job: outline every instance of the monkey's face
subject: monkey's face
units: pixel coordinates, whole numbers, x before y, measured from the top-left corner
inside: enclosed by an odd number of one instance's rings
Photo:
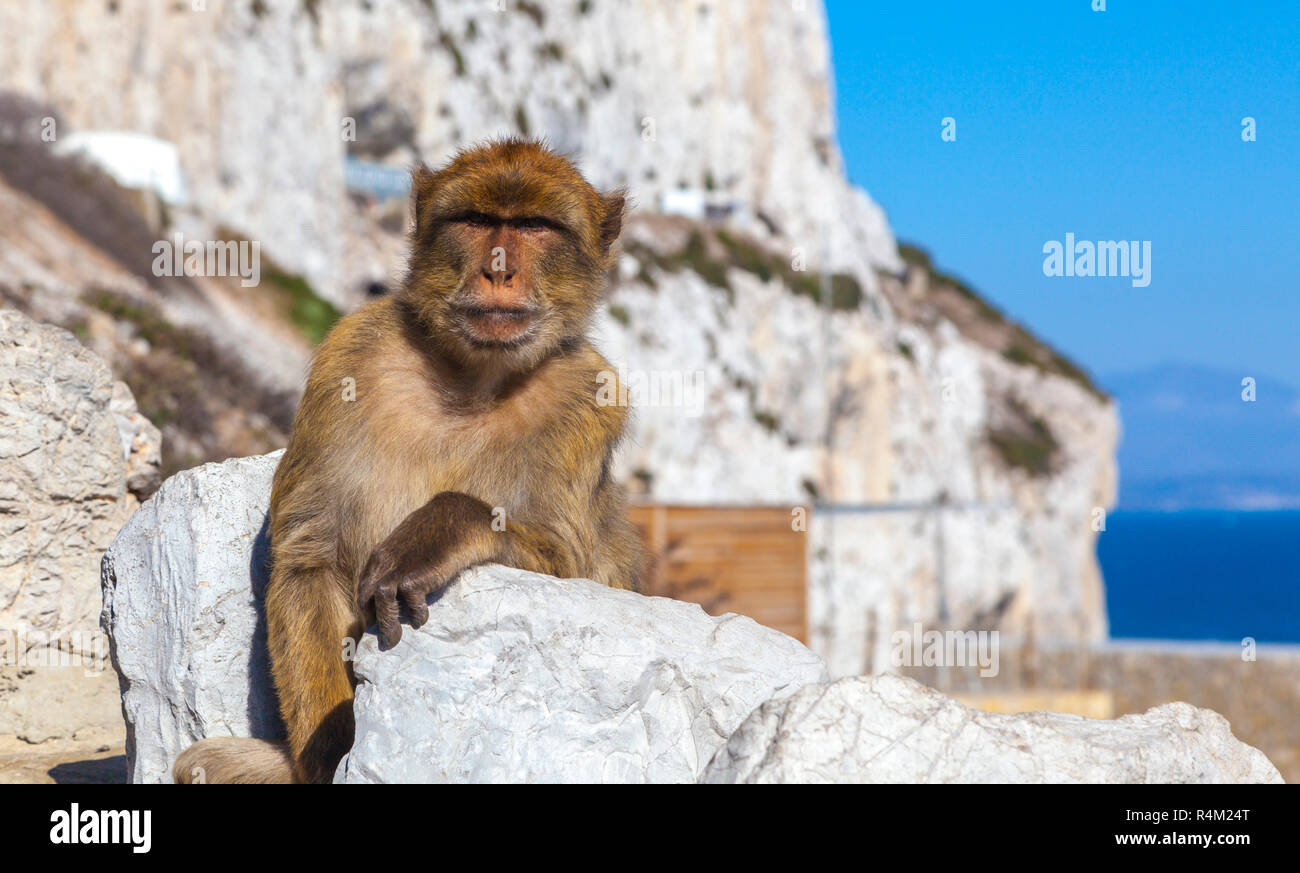
[[[450,300],[458,332],[467,342],[486,348],[521,346],[545,333],[557,304],[571,284],[559,285],[552,281],[565,257],[565,228],[549,216],[528,209],[524,215],[513,209],[497,209],[490,213],[474,210],[452,217],[445,231],[445,239],[467,266],[456,294]]]
[[[610,248],[621,227],[623,196],[598,194],[567,160],[534,143],[511,140],[464,152],[437,174],[419,167],[413,178],[416,226],[405,292],[438,339],[467,364],[494,363],[516,368],[530,367],[566,340],[584,333],[599,297],[610,262]]]

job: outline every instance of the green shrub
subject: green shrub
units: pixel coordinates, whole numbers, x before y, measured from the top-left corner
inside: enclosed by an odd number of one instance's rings
[[[532,0],[517,0],[516,5],[519,10],[532,19],[535,25],[540,28],[544,25],[545,19],[545,13],[542,6]]]
[[[254,377],[240,359],[202,333],[167,321],[153,306],[105,289],[91,289],[82,296],[84,302],[117,320],[131,325],[136,335],[150,343],[147,355],[127,354],[114,361],[114,372],[131,389],[141,413],[163,431],[163,477],[192,465],[229,456],[231,448],[220,443],[215,422],[228,410],[251,410],[263,415],[271,428],[265,434],[249,434],[255,445],[269,451],[287,435],[294,415],[295,397],[266,387]],[[168,437],[177,432],[203,447],[203,454],[176,455]]]
[[[651,264],[666,272],[677,272],[687,268],[694,271],[709,284],[727,291],[729,298],[734,298],[734,291],[727,276],[727,270],[734,268],[750,273],[765,282],[777,277],[796,295],[805,296],[820,305],[822,301],[820,274],[795,270],[785,258],[762,247],[752,240],[737,236],[724,229],[715,230],[711,236],[725,249],[725,260],[711,255],[705,233],[695,227],[681,251],[664,255],[638,242],[625,243],[624,249],[642,262],[642,274],[637,278],[654,288],[655,282],[644,265]],[[852,311],[858,309],[864,297],[861,285],[853,275],[838,272],[830,277],[832,308],[841,311]]]
[[[316,294],[307,281],[301,276],[289,274],[276,267],[272,266],[263,270],[262,277],[281,298],[289,319],[311,343],[319,344],[338,320],[342,317],[342,313],[332,303]]]
[[[530,123],[529,118],[522,104],[517,104],[515,110],[514,116],[515,124],[521,136],[527,139],[530,135]]]
[[[1060,446],[1047,423],[1041,418],[1034,415],[1017,400],[1012,397],[1008,410],[1012,419],[1011,423],[988,430],[988,440],[1008,467],[1024,469],[1033,476],[1044,476],[1051,472],[1052,466]]]
[[[756,409],[751,412],[754,420],[770,433],[778,433],[780,429],[779,419],[769,411]]]
[[[455,75],[459,77],[465,76],[467,71],[466,63],[462,54],[456,45],[451,35],[448,32],[444,31],[439,34],[439,43],[441,47],[451,55],[454,65]]]

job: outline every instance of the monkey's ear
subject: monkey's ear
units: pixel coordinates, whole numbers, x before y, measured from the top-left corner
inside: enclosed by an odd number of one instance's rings
[[[626,194],[622,189],[600,196],[602,214],[600,224],[600,238],[602,249],[607,250],[611,247],[621,232],[624,213],[626,205]]]
[[[423,227],[426,209],[435,188],[435,175],[425,163],[421,162],[412,170],[411,185],[411,208],[417,235]]]

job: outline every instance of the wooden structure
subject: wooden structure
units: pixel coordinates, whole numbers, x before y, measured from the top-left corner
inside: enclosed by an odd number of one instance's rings
[[[652,505],[630,506],[629,517],[644,535],[652,560],[644,593],[698,603],[712,616],[733,611],[806,642],[807,559],[808,539],[806,516],[797,531],[791,507]]]

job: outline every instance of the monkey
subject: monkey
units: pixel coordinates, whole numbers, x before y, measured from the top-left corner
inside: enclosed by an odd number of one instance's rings
[[[172,772],[176,782],[328,782],[353,741],[353,677],[344,649],[374,623],[382,650],[400,641],[402,613],[415,629],[429,619],[428,599],[468,567],[491,562],[560,577],[585,577],[615,588],[636,590],[644,568],[643,543],[626,515],[623,490],[611,476],[612,455],[626,425],[627,407],[607,401],[611,367],[586,336],[611,268],[625,212],[625,192],[598,193],[568,158],[531,139],[507,138],[462,151],[435,172],[420,162],[412,172],[412,227],[406,276],[394,293],[370,302],[337,323],[315,353],[285,453],[274,473],[270,506],[271,573],[264,602],[272,676],[287,734],[286,741],[227,738],[202,739],[179,755]]]

